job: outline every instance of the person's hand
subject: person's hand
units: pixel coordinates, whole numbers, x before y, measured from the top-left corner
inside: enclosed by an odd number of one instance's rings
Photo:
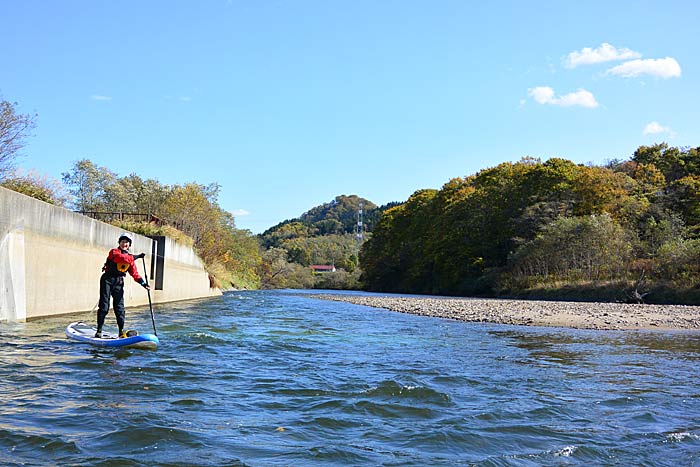
[[[140,259],[145,257],[145,253],[139,253],[141,254],[133,255],[134,260],[135,259]]]
[[[141,285],[145,288],[145,289],[150,291],[150,285],[149,285],[145,283]]]

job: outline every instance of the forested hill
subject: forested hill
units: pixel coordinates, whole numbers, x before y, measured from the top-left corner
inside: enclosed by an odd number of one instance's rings
[[[394,203],[379,207],[369,200],[353,195],[340,195],[331,201],[310,209],[299,217],[285,221],[269,229],[259,236],[263,250],[263,263],[267,266],[261,275],[263,287],[284,287],[307,288],[321,286],[325,288],[359,288],[358,254],[362,244],[368,238],[379,220],[383,211],[400,203]],[[339,273],[321,278],[315,278],[309,274],[309,265],[334,265]],[[362,220],[362,236],[358,238],[358,222]]]
[[[626,296],[609,298],[656,302],[697,302],[700,298],[700,148],[674,148],[664,144],[639,147],[630,160],[614,160],[603,166],[580,165],[564,159],[541,160],[526,158],[516,163],[504,163],[471,176],[451,180],[439,190],[418,190],[404,203],[386,211],[361,251],[360,259],[365,287],[376,291],[459,295],[530,294],[553,291],[552,296],[560,298],[563,288],[575,289],[607,287],[625,292]]]
[[[316,237],[330,235],[336,235],[355,234],[359,218],[360,209],[362,209],[363,233],[371,232],[381,216],[381,212],[398,203],[393,203],[387,206],[379,207],[372,202],[356,195],[339,195],[329,202],[315,207],[302,214],[297,218],[286,220],[268,229],[260,235],[264,248],[279,247],[284,240],[301,237]]]

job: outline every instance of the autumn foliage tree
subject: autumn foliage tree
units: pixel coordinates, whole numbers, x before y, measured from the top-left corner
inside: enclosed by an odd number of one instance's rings
[[[0,182],[0,186],[2,186],[9,189],[57,206],[64,206],[67,201],[67,195],[63,187],[59,181],[32,171],[25,173],[18,171],[14,171],[11,175],[7,176]]]
[[[649,147],[640,147],[629,161],[615,161],[603,167],[582,165],[558,158],[543,161],[528,157],[516,163],[504,163],[464,178],[451,180],[439,190],[419,190],[401,205],[386,211],[360,255],[366,287],[373,290],[441,294],[491,294],[558,281],[623,281],[635,279],[641,271],[657,281],[682,280],[685,287],[695,286],[693,261],[700,262],[694,238],[700,236],[700,161],[697,148],[672,148],[662,144]],[[675,263],[685,265],[674,269],[667,259],[672,248],[675,244],[683,253]]]
[[[236,228],[233,215],[221,208],[218,203],[220,186],[216,184],[203,185],[195,183],[167,186],[151,179],[144,180],[136,174],[119,177],[108,169],[96,165],[87,158],[76,162],[70,171],[63,174],[63,179],[73,197],[73,206],[78,210],[111,213],[147,214],[137,219],[158,219],[160,223],[176,229],[190,238],[195,249],[201,257],[218,286],[257,287],[260,281],[257,271],[261,260],[258,239],[249,232]],[[158,233],[158,226],[139,225],[132,222],[122,225],[132,230],[147,234]]]

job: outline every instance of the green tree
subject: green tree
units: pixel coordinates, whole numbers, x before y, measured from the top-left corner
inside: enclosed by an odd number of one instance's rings
[[[259,266],[258,274],[261,280],[261,288],[283,288],[287,286],[287,281],[286,276],[292,272],[294,268],[287,260],[287,251],[281,248],[272,247],[266,250],[262,255],[262,260]]]
[[[131,213],[150,214],[156,213],[171,195],[171,191],[170,187],[162,185],[158,181],[151,179],[145,180],[133,173],[125,177],[119,178],[115,178],[114,182],[105,187],[105,202],[109,206],[120,211]]]
[[[343,270],[336,270],[338,271],[316,275],[316,280],[313,286],[318,289],[347,290],[358,290],[361,286],[359,279],[359,274],[350,272]]]
[[[662,279],[674,282],[680,287],[692,288],[700,287],[700,239],[680,239],[676,238],[670,240],[662,245],[659,249],[659,254],[654,264],[656,274]]]
[[[561,217],[551,224],[545,225],[533,240],[519,247],[511,257],[509,267],[512,277],[518,280],[539,278],[548,281],[552,279],[585,280],[602,280],[624,276],[631,257],[632,247],[626,231],[607,214],[578,217]]]
[[[376,290],[453,294],[492,293],[495,279],[514,251],[534,240],[543,228],[563,216],[610,215],[619,222],[627,219],[635,210],[648,208],[649,202],[637,196],[638,183],[624,173],[600,167],[587,167],[556,157],[545,162],[528,157],[517,163],[504,163],[463,179],[453,179],[437,192],[417,191],[406,203],[385,212],[373,234],[372,240],[366,243],[361,253],[361,262],[367,287]]]
[[[657,257],[660,247],[667,242],[680,240],[685,238],[687,229],[681,215],[673,210],[667,209],[658,204],[651,204],[646,210],[640,211],[632,223],[628,223],[628,228],[636,233],[638,241],[636,256],[641,259],[653,258]]]
[[[113,172],[106,168],[98,166],[88,159],[82,159],[75,162],[72,169],[68,172],[62,173],[62,179],[64,184],[73,198],[71,204],[74,209],[84,212],[93,211],[100,211],[123,212],[120,206],[110,205],[106,195],[109,188],[115,181],[117,177]]]
[[[431,206],[438,190],[418,190],[406,202],[385,211],[379,223],[375,228],[370,239],[364,245],[360,253],[360,262],[363,272],[363,280],[372,290],[393,291],[409,290],[419,292],[430,291],[434,285],[432,279],[432,257],[421,250],[425,245],[425,241],[431,228]]]
[[[523,217],[530,206],[549,202],[550,208],[566,209],[575,202],[574,184],[580,170],[579,166],[562,159],[551,159],[545,163],[533,158],[525,158],[517,163],[503,163],[493,168],[484,170],[463,180],[465,187],[459,187],[458,196],[451,195],[452,201],[442,209],[444,218],[437,224],[441,227],[435,230],[436,235],[444,237],[435,241],[435,245],[443,245],[436,253],[436,275],[444,292],[465,294],[476,292],[488,292],[489,284],[478,281],[487,271],[505,265],[508,255],[523,241],[529,240],[539,221],[532,219],[536,223],[528,226]]]
[[[636,150],[632,159],[635,162],[652,165],[662,172],[669,183],[689,175],[700,175],[700,148],[685,148],[669,147],[667,143],[661,143],[651,146],[641,146]]]
[[[221,259],[226,270],[230,275],[230,282],[233,287],[240,288],[258,288],[260,285],[260,279],[256,272],[262,260],[260,253],[260,245],[257,237],[252,235],[250,231],[238,229],[229,230],[228,244],[228,248]]]
[[[400,241],[398,232],[394,226],[402,215],[403,209],[402,205],[397,205],[385,211],[373,232],[372,238],[365,242],[360,253],[360,259],[363,269],[362,281],[370,290],[389,291],[398,290],[398,280],[401,276],[400,262],[394,253],[398,250]]]
[[[297,238],[301,238],[311,236],[317,234],[317,230],[299,221],[287,221],[265,231],[261,236],[263,248],[280,247],[287,240]]]
[[[288,253],[288,259],[292,262],[298,263],[304,266],[308,266],[312,264],[332,264],[339,268],[352,272],[356,265],[356,244],[355,237],[351,234],[345,234],[341,235],[328,235],[312,237],[298,237],[284,241],[281,245]]]
[[[667,192],[668,196],[667,200],[673,210],[677,212],[681,215],[688,226],[698,226],[700,223],[700,175],[689,175],[673,181],[668,188]]]

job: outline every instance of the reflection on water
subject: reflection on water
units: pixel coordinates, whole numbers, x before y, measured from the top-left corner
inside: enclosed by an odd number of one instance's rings
[[[490,325],[429,318],[312,299],[286,292],[238,292],[211,299],[162,305],[155,310],[161,344],[156,352],[102,349],[67,341],[63,333],[69,318],[61,317],[20,324],[0,324],[0,392],[3,404],[0,414],[0,465],[68,465],[93,466],[376,465],[411,466],[440,465],[527,466],[534,465],[700,465],[700,390],[696,384],[700,335],[687,332],[618,332]],[[128,310],[129,327],[144,330],[151,327],[149,309]]]
[[[700,334],[687,331],[678,331],[676,332],[661,333],[653,332],[640,332],[632,333],[619,341],[620,345],[628,347],[637,352],[646,352],[652,354],[659,352],[665,352],[668,357],[687,359],[696,359],[700,358]]]
[[[602,332],[583,330],[576,331],[572,330],[542,329],[535,331],[528,328],[527,330],[508,330],[492,331],[493,335],[512,340],[515,346],[529,351],[533,357],[567,365],[572,364],[585,364],[587,359],[586,350],[593,345],[597,348],[606,347],[613,354],[618,353],[659,355],[665,358],[672,359],[676,358],[693,360],[700,358],[700,334],[692,331],[669,331],[665,332],[651,331],[630,331],[618,332],[610,331]]]

